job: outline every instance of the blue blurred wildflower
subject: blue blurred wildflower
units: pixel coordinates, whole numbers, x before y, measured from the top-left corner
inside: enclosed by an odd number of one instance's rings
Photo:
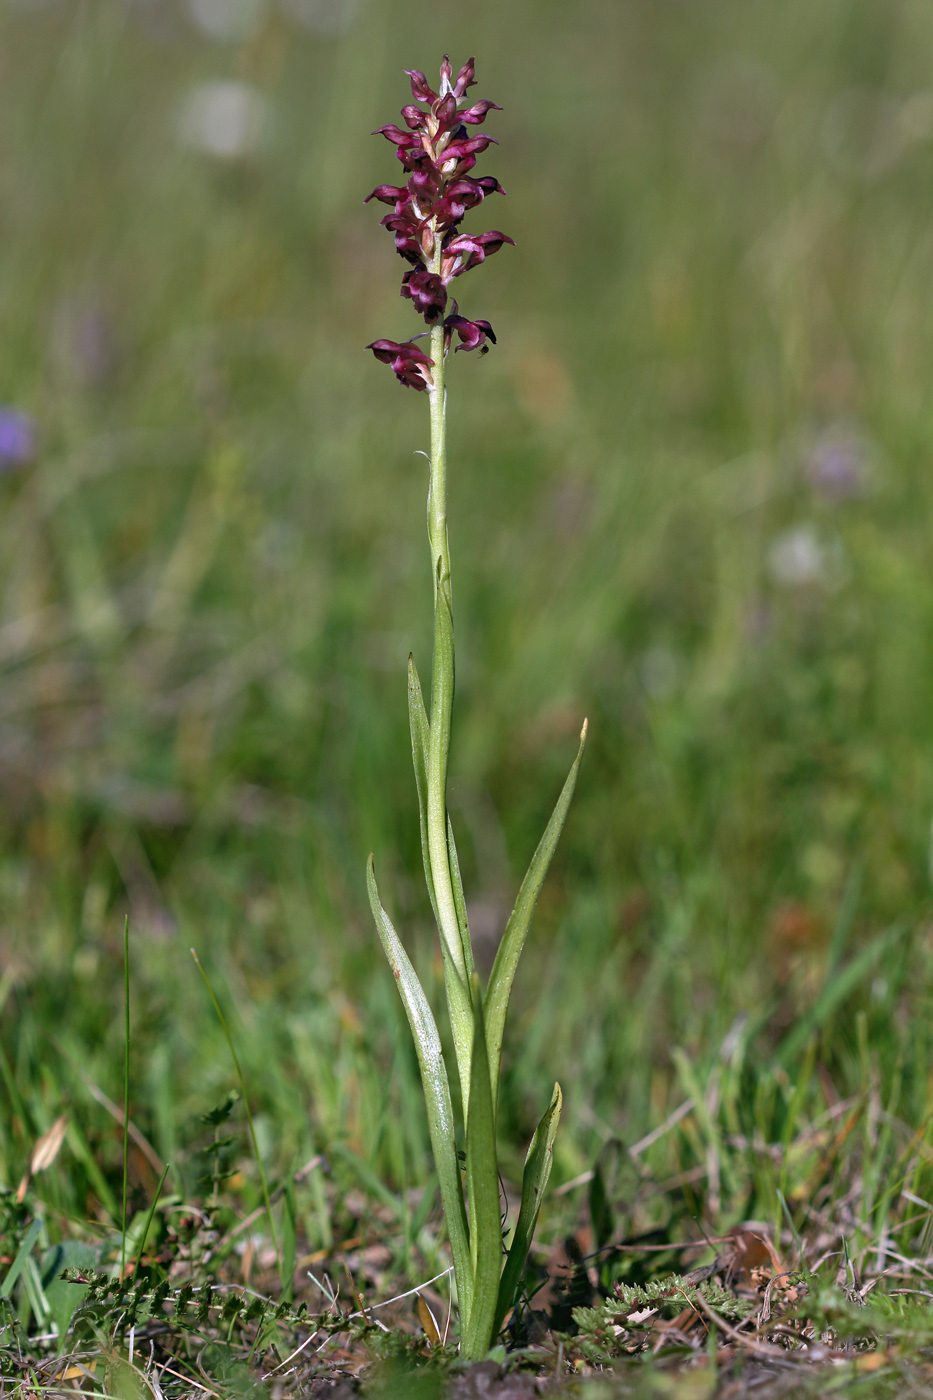
[[[0,406],[0,475],[12,473],[35,458],[37,447],[37,434],[35,422],[29,415],[19,409],[7,406]]]

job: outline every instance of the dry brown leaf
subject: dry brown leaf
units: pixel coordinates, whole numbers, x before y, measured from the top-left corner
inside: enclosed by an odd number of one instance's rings
[[[47,1169],[55,1160],[64,1140],[69,1115],[65,1114],[60,1116],[36,1142],[31,1156],[29,1168],[22,1178],[17,1191],[17,1202],[21,1202],[24,1198],[32,1176]]]
[[[38,1140],[34,1148],[30,1165],[30,1174],[34,1175],[47,1169],[54,1161],[62,1145],[68,1121],[69,1115],[63,1113]]]
[[[436,1318],[424,1298],[419,1294],[417,1298],[417,1310],[423,1329],[432,1345],[441,1345],[441,1333]]]

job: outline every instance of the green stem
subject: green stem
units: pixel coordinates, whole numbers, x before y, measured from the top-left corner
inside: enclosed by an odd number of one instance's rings
[[[468,1111],[473,1034],[467,969],[450,866],[446,791],[455,667],[451,609],[450,564],[447,525],[446,461],[446,404],[443,324],[432,327],[430,347],[434,364],[430,397],[431,448],[427,521],[432,563],[435,606],[434,648],[432,666],[430,731],[427,759],[427,807],[428,849],[439,923],[439,932],[445,948],[445,976],[448,1003],[454,1037],[465,1117]]]

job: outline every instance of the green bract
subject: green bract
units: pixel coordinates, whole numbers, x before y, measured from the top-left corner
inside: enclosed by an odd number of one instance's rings
[[[368,869],[368,891],[377,928],[407,1013],[418,1055],[431,1139],[451,1247],[460,1313],[461,1351],[471,1360],[485,1356],[517,1296],[551,1166],[562,1095],[558,1084],[526,1154],[520,1211],[507,1253],[503,1252],[496,1142],[496,1120],[503,1033],[512,984],[534,908],[570,805],[586,737],[584,721],[578,752],[518,894],[484,992],[475,973],[465,899],[446,795],[455,669],[449,549],[447,532],[445,359],[455,330],[466,348],[484,348],[484,336],[494,340],[487,322],[467,322],[455,312],[442,321],[444,281],[478,263],[505,240],[504,235],[479,235],[471,259],[451,256],[469,243],[456,229],[463,211],[446,191],[444,153],[458,149],[458,121],[479,122],[492,104],[481,103],[456,116],[474,74],[471,59],[454,85],[449,63],[445,57],[439,94],[433,93],[420,73],[411,74],[413,97],[430,105],[427,113],[405,108],[408,126],[422,128],[432,142],[439,197],[417,233],[419,256],[425,265],[412,298],[430,326],[430,357],[409,343],[373,342],[376,357],[391,363],[402,383],[429,393],[431,434],[428,523],[435,610],[429,717],[413,658],[409,661],[408,690],[413,762],[418,797],[425,878],[440,937],[446,994],[461,1094],[464,1169],[461,1173],[449,1080],[436,1024],[422,986],[379,897],[371,856]],[[396,203],[403,212],[389,222],[406,247],[415,237],[408,226],[425,203],[425,151],[397,128],[383,128],[403,150],[412,149],[410,187],[380,187],[376,197]],[[479,182],[460,179],[457,188],[468,186],[466,204],[480,202],[484,192]]]

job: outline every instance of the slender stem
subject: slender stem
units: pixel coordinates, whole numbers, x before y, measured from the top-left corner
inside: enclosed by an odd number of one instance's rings
[[[452,626],[440,612],[450,609],[450,563],[447,524],[446,471],[446,393],[444,379],[444,329],[441,323],[431,329],[431,353],[434,360],[433,386],[430,390],[431,464],[428,500],[428,532],[431,551],[435,606],[435,633],[432,669],[430,739],[428,762],[428,845],[440,923],[440,932],[456,971],[466,985],[466,971],[453,890],[447,843],[447,815],[446,788],[454,682],[454,658]]]
[[[450,564],[447,521],[446,462],[446,400],[443,323],[432,326],[430,338],[430,352],[435,364],[432,373],[434,384],[430,390],[431,466],[428,500],[428,533],[432,556],[432,572],[436,599],[438,583],[442,579],[450,580]]]

